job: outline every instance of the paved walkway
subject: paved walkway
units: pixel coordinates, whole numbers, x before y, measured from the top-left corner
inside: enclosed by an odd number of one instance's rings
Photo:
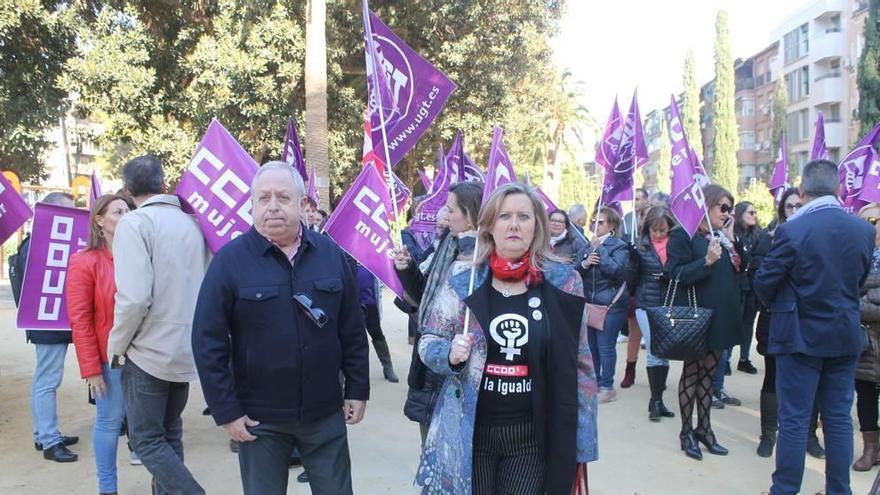
[[[704,494],[758,494],[768,489],[773,462],[754,455],[758,433],[758,400],[761,377],[734,372],[726,387],[743,401],[743,406],[712,412],[718,440],[732,451],[726,458],[707,455],[701,463],[688,459],[678,449],[678,418],[654,424],[647,421],[647,386],[642,359],[635,387],[618,391],[618,401],[599,407],[600,460],[590,466],[591,495]],[[86,401],[87,390],[79,375],[73,348],[69,350],[65,377],[58,399],[63,433],[82,437],[79,444],[71,448],[80,455],[79,463],[55,464],[44,460],[32,447],[28,389],[33,367],[33,349],[14,326],[15,313],[2,295],[9,287],[0,287],[0,459],[0,493],[5,495],[26,494],[92,494],[97,493],[91,443],[91,427],[95,411]],[[407,385],[384,382],[378,362],[373,354],[371,363],[372,393],[364,422],[350,429],[354,484],[356,494],[397,494],[416,493],[411,489],[419,452],[418,427],[401,414]],[[237,457],[228,451],[226,437],[210,418],[200,416],[204,403],[198,383],[193,385],[184,421],[187,464],[210,495],[241,493]],[[405,377],[411,349],[406,343],[405,318],[385,297],[385,327],[399,376]],[[121,441],[119,455],[121,495],[148,494],[149,475],[144,468],[128,465],[128,452]],[[809,458],[802,493],[811,495],[824,487],[824,462]],[[869,473],[852,473],[854,494],[867,493],[877,469]],[[667,404],[677,411],[674,393],[681,366],[672,366]],[[309,489],[293,480],[301,468],[292,469],[288,494],[308,494]],[[621,353],[617,382],[622,375],[623,357]]]

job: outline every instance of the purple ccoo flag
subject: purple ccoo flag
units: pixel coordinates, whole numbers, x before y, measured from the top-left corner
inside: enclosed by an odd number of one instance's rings
[[[250,185],[259,167],[253,159],[216,119],[211,122],[192,159],[182,176],[175,192],[195,216],[204,235],[208,246],[214,254],[228,242],[249,230],[253,222],[251,210]]]
[[[597,144],[595,160],[598,163],[607,171],[612,171],[617,165],[620,159],[620,148],[623,135],[623,125],[617,99],[615,99],[611,112],[609,116],[601,142]]]
[[[779,151],[778,157],[775,166],[773,175],[769,186],[769,190],[774,199],[774,205],[778,206],[782,196],[789,185],[789,177],[788,173],[789,167],[787,155],[787,142],[785,134],[783,133],[780,140]]]
[[[28,204],[14,188],[7,178],[2,174],[0,174],[0,243],[4,242],[16,231],[31,217],[32,213],[31,209]]]
[[[868,203],[880,201],[880,159],[877,148],[880,137],[880,125],[875,127],[856,144],[855,148],[846,155],[839,165],[840,197],[844,207],[849,212],[855,214]]]
[[[489,197],[496,188],[500,186],[508,183],[517,181],[517,177],[510,159],[503,142],[503,130],[500,126],[494,129],[492,142],[490,147],[488,163],[482,201],[484,205]]]
[[[829,155],[826,147],[825,138],[824,116],[822,112],[820,111],[817,118],[815,131],[810,160],[828,159]]]
[[[65,294],[66,288],[65,284],[70,256],[85,246],[89,235],[89,210],[40,203],[36,203],[33,226],[28,257],[26,264],[17,319],[17,327],[23,329],[52,330],[70,330]]]
[[[288,122],[282,155],[282,160],[296,169],[304,180],[308,177],[304,158],[295,122],[291,117]]]
[[[393,257],[394,246],[391,231],[391,221],[386,206],[390,201],[389,194],[384,181],[375,167],[363,167],[359,175],[341,200],[328,220],[324,230],[343,249],[399,296],[404,297],[403,289],[394,268]]]
[[[668,125],[671,145],[671,159],[672,171],[670,208],[680,223],[692,238],[704,217],[704,201],[700,184],[697,180],[695,169],[697,158],[692,152],[688,143],[677,104],[673,94]]]
[[[99,179],[96,172],[94,170],[91,175],[90,193],[89,200],[89,206],[93,205],[96,200],[102,195],[102,190]]]
[[[440,112],[451,93],[456,89],[456,85],[440,71],[408,46],[373,13],[369,11],[368,3],[363,1],[363,17],[365,33],[365,49],[369,110],[369,129],[365,129],[368,133],[370,148],[378,158],[392,167],[414,146]]]

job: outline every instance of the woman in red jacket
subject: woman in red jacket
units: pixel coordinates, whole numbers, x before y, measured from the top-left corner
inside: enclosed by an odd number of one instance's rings
[[[74,344],[82,376],[87,382],[96,403],[97,411],[93,434],[93,441],[100,494],[115,494],[117,490],[116,455],[119,433],[124,414],[122,390],[119,369],[111,369],[108,363],[107,343],[114,316],[114,298],[116,291],[113,260],[111,250],[115,228],[122,215],[134,208],[130,200],[122,196],[108,194],[100,197],[92,205],[89,222],[89,240],[86,248],[72,256],[69,264],[66,294],[68,312]]]

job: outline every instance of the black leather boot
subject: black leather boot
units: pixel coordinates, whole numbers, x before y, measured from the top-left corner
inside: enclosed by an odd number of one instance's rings
[[[386,380],[392,383],[398,383],[399,379],[394,371],[389,348],[386,340],[381,340],[373,339],[372,342],[374,348],[383,368],[383,374]]]
[[[675,418],[675,413],[667,409],[663,401],[662,397],[663,393],[666,389],[667,378],[669,371],[669,365],[665,366],[661,366],[657,367],[659,371],[659,375],[660,379],[659,384],[660,385],[659,392],[660,394],[659,399],[660,403],[659,404],[662,416],[668,418]]]
[[[681,449],[687,456],[696,460],[702,460],[703,456],[696,439],[693,430],[684,430],[680,433]]]

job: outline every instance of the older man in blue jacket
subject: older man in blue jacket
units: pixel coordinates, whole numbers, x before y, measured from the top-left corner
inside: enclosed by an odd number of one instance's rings
[[[826,495],[851,494],[849,471],[853,450],[851,412],[856,364],[864,344],[860,328],[859,287],[868,274],[876,232],[869,224],[843,211],[837,198],[839,190],[837,165],[824,159],[807,163],[802,177],[801,194],[804,206],[776,231],[773,245],[755,277],[755,292],[770,309],[771,319],[768,352],[776,356],[779,411],[779,433],[775,472],[772,477],[771,494],[794,494],[800,492],[810,415],[815,399],[820,404],[826,447]]]
[[[302,180],[292,168],[281,162],[270,162],[262,166],[253,181],[252,192],[254,227],[221,249],[210,265],[200,292],[193,323],[193,351],[204,394],[214,419],[232,439],[240,442],[239,460],[244,493],[250,495],[282,495],[287,493],[288,459],[295,444],[300,449],[303,464],[308,473],[313,494],[352,494],[352,488],[346,426],[361,421],[369,394],[368,349],[364,323],[358,299],[358,285],[353,272],[342,251],[329,238],[306,228],[301,222],[301,206],[306,198]],[[340,371],[345,383],[340,385]]]

